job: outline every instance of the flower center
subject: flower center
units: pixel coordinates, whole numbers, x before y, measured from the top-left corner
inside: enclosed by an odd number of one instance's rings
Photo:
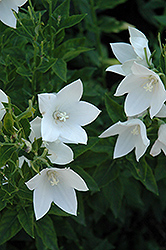
[[[145,82],[143,85],[143,87],[146,91],[147,93],[147,91],[152,92],[154,85],[158,83],[158,79],[155,77],[151,75],[148,77],[148,82]]]
[[[60,122],[66,122],[66,121],[69,117],[66,112],[55,111],[53,114],[53,118],[55,119],[55,123],[58,119]]]
[[[138,126],[135,126],[133,130],[132,129],[131,134],[135,135],[139,135],[140,134],[140,130]]]
[[[51,186],[58,185],[59,181],[58,176],[57,178],[58,173],[57,172],[53,170],[49,170],[47,173],[49,182],[50,182]]]

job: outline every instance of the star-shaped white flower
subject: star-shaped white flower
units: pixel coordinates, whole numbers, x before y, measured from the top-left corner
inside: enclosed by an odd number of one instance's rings
[[[161,153],[161,149],[163,151],[166,156],[166,124],[162,124],[159,128],[158,133],[158,138],[153,145],[151,149],[150,153],[152,156],[156,156]]]
[[[41,124],[41,132],[43,140],[51,142],[57,140],[59,137],[66,141],[66,140],[75,143],[80,143],[87,144],[87,135],[85,131],[81,126],[84,126],[90,123],[96,119],[100,112],[98,108],[88,102],[80,101],[83,91],[83,86],[80,79],[66,86],[62,89],[56,94],[52,93],[44,93],[38,95],[39,104],[39,108],[42,115],[43,116]]]
[[[35,216],[37,220],[43,217],[47,213],[51,206],[52,201],[59,207],[66,212],[73,215],[77,215],[77,200],[76,196],[75,189],[81,191],[87,191],[88,188],[85,182],[79,175],[69,168],[65,168],[61,169],[57,168],[45,168],[41,172],[25,183],[30,190],[34,190],[33,193],[33,200]]]
[[[3,103],[8,103],[8,98],[6,94],[1,90],[0,91],[0,119],[1,121],[4,115],[5,115],[6,111],[3,104],[1,103],[5,102]]]
[[[48,150],[48,157],[52,163],[58,164],[61,165],[67,164],[73,161],[73,152],[71,148],[63,143],[61,140],[57,139],[56,141],[52,142],[43,142],[43,146],[45,146]],[[40,117],[36,117],[35,119],[30,122],[31,126],[31,132],[29,138],[31,142],[33,142],[35,137],[37,139],[41,137],[41,119]]]
[[[126,76],[121,82],[118,87],[116,91],[115,96],[120,96],[126,94],[124,93],[128,93],[128,94],[125,100],[125,104],[124,106],[125,112],[127,116],[134,116],[139,114],[149,108],[150,116],[152,118],[160,111],[166,99],[166,92],[163,84],[160,78],[156,73],[141,65],[134,62],[132,68],[131,67],[132,73]]]
[[[123,156],[127,154],[133,150],[135,147],[135,150],[136,160],[139,161],[140,157],[144,154],[150,142],[147,136],[146,132],[146,128],[144,124],[141,120],[137,119],[131,119],[125,122],[119,122],[115,124],[110,127],[99,136],[101,138],[109,137],[114,135],[119,134],[115,147],[114,152],[113,159],[118,158]]]
[[[110,71],[123,75],[127,75],[131,72],[131,68],[133,64],[134,61],[147,67],[148,67],[146,60],[144,48],[145,50],[146,48],[147,58],[150,59],[151,53],[148,46],[148,41],[145,35],[137,29],[129,26],[130,42],[131,44],[121,42],[117,43],[110,43],[111,47],[114,54],[121,64],[118,65],[114,65],[107,68],[106,71]]]
[[[17,21],[15,16],[14,15],[12,10],[13,10],[18,13],[18,7],[20,7],[26,3],[28,1],[26,0],[0,0],[0,19],[4,24],[14,28],[16,28],[16,23]]]

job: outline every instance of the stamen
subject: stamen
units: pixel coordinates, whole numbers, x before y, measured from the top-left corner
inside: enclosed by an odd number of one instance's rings
[[[133,130],[132,129],[131,134],[135,135],[139,135],[140,134],[140,130],[138,126],[135,126]]]
[[[59,179],[57,177],[57,172],[52,170],[49,170],[47,173],[49,182],[51,183],[51,186],[58,185],[59,181]]]
[[[150,82],[146,82],[142,85],[145,90],[151,92],[152,92],[154,85],[158,83],[158,79],[155,77],[151,75],[152,76],[146,77],[148,78],[144,77],[149,80],[150,80]]]
[[[55,111],[53,114],[53,116],[56,122],[58,120],[61,122],[66,122],[67,119],[69,119],[69,117],[66,112]]]

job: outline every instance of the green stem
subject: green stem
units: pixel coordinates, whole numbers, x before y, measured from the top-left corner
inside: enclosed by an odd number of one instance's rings
[[[95,12],[94,4],[93,0],[90,0],[91,10],[93,22],[95,26],[95,28],[96,42],[97,50],[100,56],[102,57],[101,41],[100,40],[100,32],[98,28],[97,21],[96,10]]]
[[[54,49],[53,33],[52,28],[52,0],[50,0],[49,3],[49,21],[50,35],[50,42],[51,48],[50,53],[52,57],[52,53]]]

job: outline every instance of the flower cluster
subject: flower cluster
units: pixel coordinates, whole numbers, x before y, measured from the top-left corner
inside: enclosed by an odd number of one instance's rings
[[[37,220],[43,217],[47,213],[51,206],[52,201],[64,211],[73,215],[77,215],[77,200],[75,190],[83,191],[87,191],[88,188],[85,182],[79,175],[69,168],[59,168],[51,167],[49,163],[53,164],[64,165],[70,163],[75,158],[72,149],[65,143],[76,144],[80,143],[87,144],[88,137],[86,131],[81,127],[90,123],[96,119],[100,112],[98,108],[88,102],[80,101],[83,93],[83,85],[80,79],[66,86],[57,93],[43,93],[38,95],[39,109],[43,118],[37,117],[30,122],[31,130],[29,137],[29,141],[22,138],[23,143],[27,146],[26,152],[30,154],[32,145],[37,139],[42,138],[42,143],[41,147],[46,147],[46,156],[50,161],[46,161],[43,160],[46,167],[40,171],[31,179],[25,183],[30,190],[34,190],[33,197],[35,216]],[[19,157],[19,167],[21,168],[25,160],[30,167],[33,166],[33,161],[30,160],[23,155]],[[1,90],[0,95],[1,102],[6,103],[8,102],[8,98],[5,93]],[[2,103],[0,103],[1,109],[0,116],[1,120],[6,112]],[[8,183],[7,179],[5,179],[5,183]]]
[[[32,143],[36,139],[42,137],[43,145],[45,145],[48,150],[48,158],[53,163],[63,165],[73,161],[73,152],[71,148],[64,143],[72,143],[79,144],[77,143],[87,144],[87,132],[80,126],[85,126],[95,120],[101,111],[92,104],[80,100],[83,93],[83,86],[80,79],[66,86],[56,94],[54,93],[43,93],[38,95],[39,109],[42,115],[42,118],[38,117],[31,121],[31,133],[29,138]],[[47,168],[44,169],[26,183],[27,187],[31,190],[34,190],[33,196],[34,208],[36,219],[40,219],[46,214],[50,207],[52,202],[53,202],[66,212],[76,215],[77,207],[77,201],[75,191],[75,189],[82,191],[87,191],[88,187],[82,178],[72,170],[69,168]]]
[[[101,134],[100,138],[108,137],[119,134],[115,147],[114,154],[114,158],[118,158],[127,154],[135,148],[136,160],[139,161],[140,157],[142,157],[150,143],[150,141],[147,137],[146,127],[142,120],[149,113],[151,120],[155,117],[166,117],[165,107],[164,103],[166,100],[166,93],[165,88],[158,71],[154,69],[152,62],[150,50],[148,46],[148,41],[144,34],[135,28],[129,26],[130,42],[132,44],[122,43],[115,43],[111,44],[113,52],[121,64],[108,67],[106,71],[111,71],[119,74],[125,76],[117,88],[114,96],[120,96],[127,94],[125,99],[124,108],[125,113],[128,118],[126,122],[119,122],[113,125]],[[164,123],[159,129],[158,134],[158,138],[151,149],[150,154],[154,156],[160,153],[162,149],[166,154],[165,130],[166,125]]]

